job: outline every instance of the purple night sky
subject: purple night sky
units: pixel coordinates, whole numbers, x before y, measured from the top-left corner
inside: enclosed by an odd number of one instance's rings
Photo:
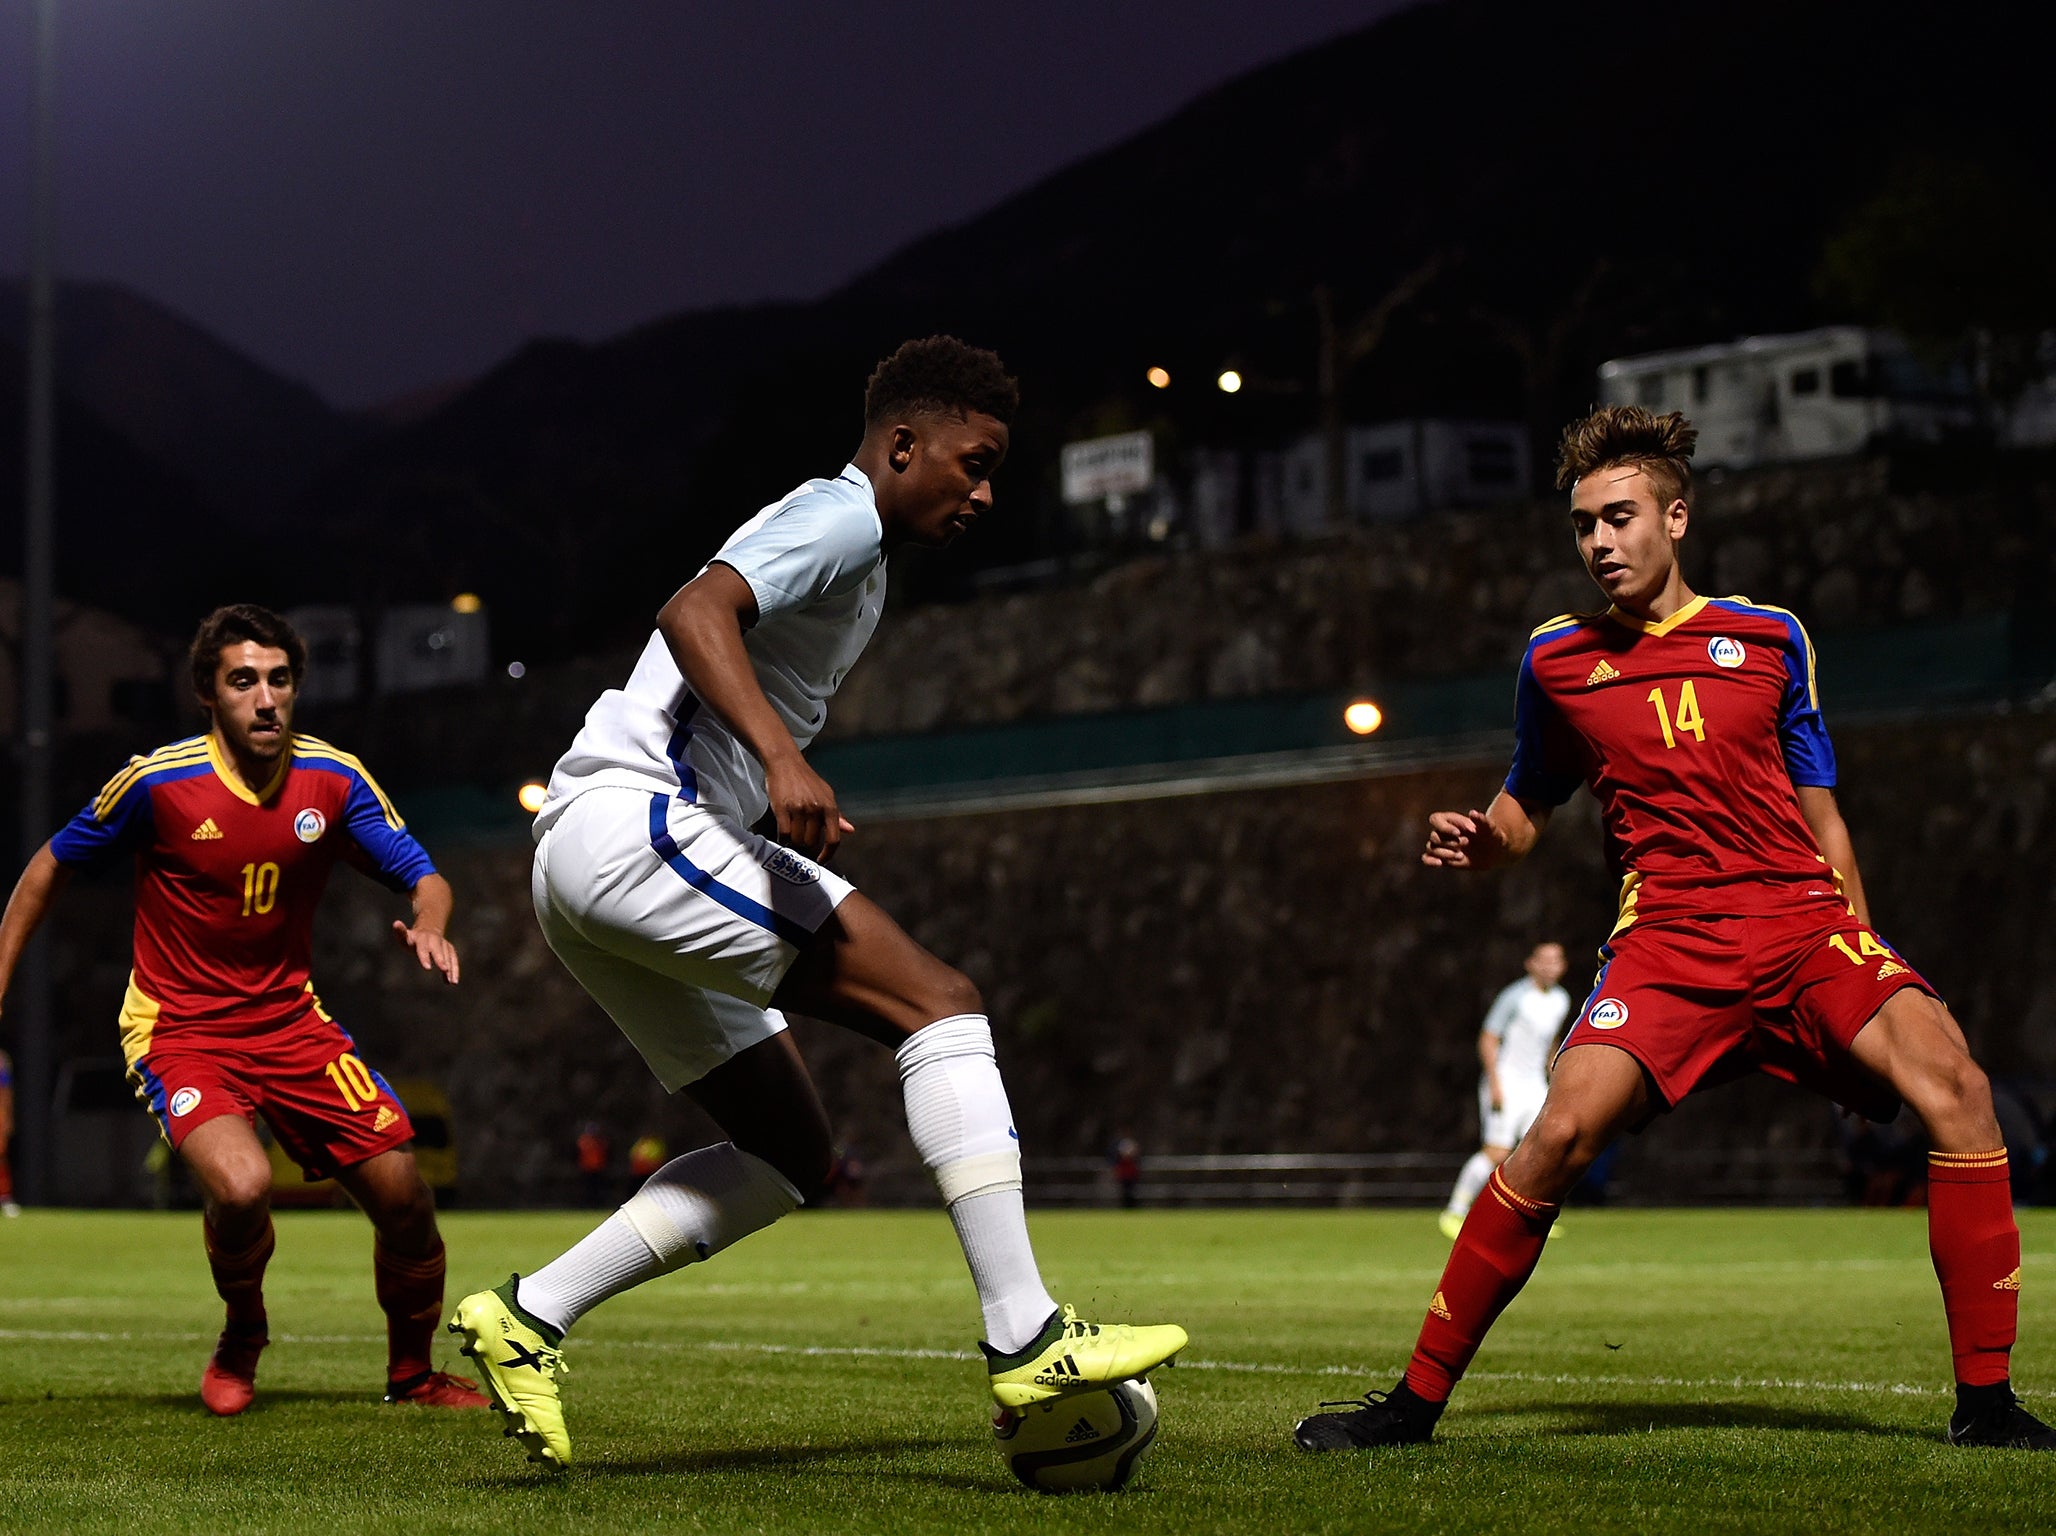
[[[60,0],[60,265],[63,275],[117,280],[179,310],[258,359],[353,407],[477,372],[535,333],[597,338],[680,308],[823,293],[922,233],[972,216],[1071,161],[1158,120],[1213,84],[1398,9],[1401,0],[1038,0],[1037,4],[752,0],[742,4],[480,0]],[[0,137],[0,271],[19,271],[25,249],[28,6],[9,6],[0,40],[0,92],[16,125]]]

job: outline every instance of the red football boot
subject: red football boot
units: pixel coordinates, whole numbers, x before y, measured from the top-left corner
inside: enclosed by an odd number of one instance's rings
[[[258,1357],[268,1342],[268,1332],[262,1323],[253,1328],[232,1324],[223,1329],[201,1379],[201,1397],[206,1407],[217,1416],[234,1416],[245,1410],[254,1398],[254,1381]]]
[[[471,1379],[439,1371],[423,1373],[401,1382],[390,1383],[384,1398],[385,1403],[407,1403],[426,1407],[464,1409],[487,1408],[492,1406],[490,1399],[477,1390],[477,1383]]]

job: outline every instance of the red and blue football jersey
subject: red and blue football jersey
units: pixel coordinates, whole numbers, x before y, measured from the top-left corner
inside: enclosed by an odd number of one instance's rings
[[[1600,802],[1610,864],[1623,880],[1621,921],[1678,913],[1756,913],[1775,907],[1801,884],[1821,895],[1839,887],[1799,806],[1796,786],[1834,786],[1835,757],[1819,708],[1811,643],[1799,621],[1788,612],[1739,599],[1698,597],[1663,622],[1649,623],[1619,611],[1556,619],[1535,631],[1520,667],[1516,706],[1516,748],[1505,790],[1523,803],[1554,808],[1585,782]]]
[[[75,868],[132,851],[137,869],[134,965],[122,1018],[123,1050],[131,1067],[157,1043],[201,1037],[248,1038],[298,1018],[317,1006],[310,979],[312,920],[335,861],[343,858],[396,890],[409,891],[435,866],[358,759],[310,736],[295,735],[262,793],[253,793],[235,773],[210,732],[133,759],[50,842],[58,862]]]

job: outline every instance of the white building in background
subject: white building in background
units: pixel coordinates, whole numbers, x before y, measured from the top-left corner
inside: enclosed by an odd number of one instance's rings
[[[1938,373],[1921,364],[1904,342],[1890,332],[1856,327],[1832,327],[1800,333],[1749,337],[1730,343],[1608,360],[1598,372],[1602,403],[1643,405],[1658,411],[1683,411],[1700,430],[1695,466],[1742,468],[1859,453],[1887,441],[1934,443],[1980,432],[1985,416],[1964,369]]]
[[[1441,508],[1486,505],[1527,496],[1532,464],[1525,429],[1514,422],[1420,418],[1346,428],[1343,457],[1345,521],[1349,525],[1404,521]],[[1247,453],[1226,450],[1195,453],[1191,458],[1191,531],[1200,547],[1220,547],[1249,532],[1294,538],[1315,537],[1329,530],[1326,438],[1318,432],[1304,435],[1283,451]]]

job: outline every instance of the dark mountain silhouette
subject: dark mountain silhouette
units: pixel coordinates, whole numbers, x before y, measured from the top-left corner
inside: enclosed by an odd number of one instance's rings
[[[372,436],[374,426],[332,408],[307,386],[275,374],[180,315],[116,284],[65,281],[58,290],[58,388],[130,443],[190,483],[205,503],[239,525],[250,526],[290,509],[341,454]],[[20,281],[0,281],[0,340],[22,347],[26,301]]]
[[[1075,435],[1149,424],[1172,459],[1189,444],[1263,441],[1313,425],[1322,291],[1338,348],[1395,293],[1373,349],[1345,373],[1340,407],[1359,419],[1434,411],[1519,415],[1544,448],[1554,426],[1590,400],[1594,366],[1610,354],[1850,317],[1849,301],[1821,283],[1822,254],[1913,155],[2008,164],[2000,184],[2048,199],[2056,137],[2044,131],[2040,51],[2024,44],[2017,11],[1887,1],[1855,10],[1823,0],[1551,0],[1443,0],[1245,76],[1133,139],[1067,169],[961,226],[924,238],[820,302],[677,315],[600,345],[536,341],[446,404],[361,446],[302,502],[298,543],[273,551],[265,589],[278,601],[327,596],[374,604],[476,588],[489,599],[502,652],[540,661],[631,636],[730,528],[806,472],[831,473],[858,438],[860,385],[873,361],[906,335],[949,330],[1002,351],[1026,389],[997,515],[949,554],[911,563],[899,590],[947,594],[972,570],[1062,548],[1066,524],[1054,490],[1056,447]],[[1208,382],[1231,362],[1253,382],[1232,398]],[[1152,363],[1172,370],[1169,392],[1142,383]]]

